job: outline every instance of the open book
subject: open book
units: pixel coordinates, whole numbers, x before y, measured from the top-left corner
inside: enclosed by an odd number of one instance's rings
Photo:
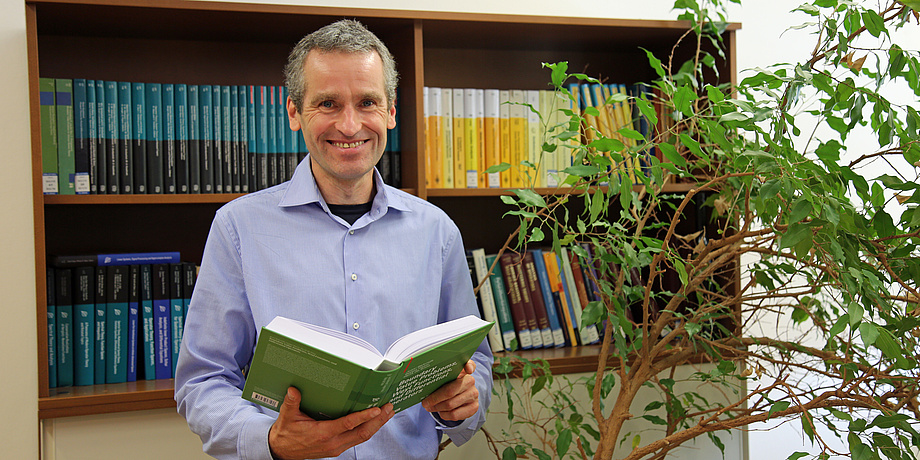
[[[364,340],[346,333],[278,316],[262,329],[247,376],[242,398],[278,411],[289,386],[293,386],[302,392],[301,411],[316,419],[331,419],[372,407],[378,407],[390,402],[397,412],[418,403],[444,384],[457,378],[466,363],[486,336],[492,324],[474,316],[468,316],[415,331],[397,339],[384,354]]]

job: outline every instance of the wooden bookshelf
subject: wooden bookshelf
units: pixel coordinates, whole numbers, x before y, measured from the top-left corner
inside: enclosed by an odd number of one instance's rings
[[[29,76],[37,299],[39,386],[39,419],[173,407],[173,380],[61,388],[48,388],[45,300],[45,261],[48,254],[180,250],[184,260],[199,262],[213,212],[239,194],[42,196],[42,188],[38,76],[169,83],[281,85],[285,57],[294,43],[307,33],[342,17],[359,19],[388,43],[400,70],[401,159],[403,189],[443,207],[459,225],[467,248],[481,247],[496,252],[516,223],[501,217],[507,209],[497,197],[512,192],[500,189],[426,189],[425,172],[422,94],[423,86],[489,88],[545,89],[550,76],[540,63],[568,60],[570,69],[620,81],[648,81],[655,77],[640,46],[664,57],[689,25],[678,21],[638,20],[502,15],[171,0],[27,0],[25,5]],[[556,373],[593,371],[598,347],[522,351],[522,357],[547,359]],[[733,79],[736,74],[734,54],[734,23],[726,31],[727,60],[721,64],[722,79]]]

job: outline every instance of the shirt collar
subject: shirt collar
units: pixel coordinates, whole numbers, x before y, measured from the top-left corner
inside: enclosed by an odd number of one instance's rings
[[[323,198],[315,181],[310,164],[310,158],[308,154],[298,165],[284,193],[279,202],[280,207],[299,206],[317,202],[325,212],[329,213],[328,206]],[[410,213],[411,209],[404,196],[398,193],[392,188],[384,184],[381,176],[375,167],[373,174],[377,192],[374,197],[372,209],[369,214],[373,216],[382,216],[388,208]]]

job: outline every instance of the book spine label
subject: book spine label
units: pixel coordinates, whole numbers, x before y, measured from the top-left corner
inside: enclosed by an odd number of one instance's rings
[[[135,193],[140,194],[147,194],[147,180],[148,176],[147,167],[146,102],[145,83],[131,83],[131,104],[133,108],[131,112],[132,120],[131,126],[132,126],[130,138],[133,158],[133,182]]]
[[[138,369],[139,374],[138,378],[142,378],[146,380],[154,380],[156,376],[155,330],[154,321],[152,293],[153,285],[151,265],[140,265],[140,322],[139,357],[140,363]]]
[[[112,266],[106,268],[106,284],[107,288],[106,309],[106,338],[107,342],[106,355],[106,369],[105,373],[106,383],[122,383],[126,381],[127,375],[128,306],[128,276],[129,270],[127,266]]]
[[[118,82],[118,132],[117,141],[118,155],[120,160],[119,167],[119,171],[120,193],[126,194],[137,193],[141,191],[134,189],[134,158],[132,137],[133,123],[133,113],[134,109],[131,96],[133,90],[130,82]]]
[[[170,276],[170,324],[171,376],[175,377],[176,365],[180,350],[184,327],[184,308],[183,289],[184,285],[183,276],[184,276],[182,264],[169,264]]]

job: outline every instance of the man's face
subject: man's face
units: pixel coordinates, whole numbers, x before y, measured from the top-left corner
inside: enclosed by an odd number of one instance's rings
[[[336,184],[342,187],[357,184],[364,180],[371,181],[371,171],[383,153],[386,143],[386,129],[395,127],[395,107],[388,109],[384,84],[383,67],[380,57],[376,52],[361,53],[323,52],[311,51],[305,61],[304,73],[306,89],[300,113],[289,100],[287,106],[291,130],[302,129],[304,138],[311,157],[313,173],[320,186]]]

